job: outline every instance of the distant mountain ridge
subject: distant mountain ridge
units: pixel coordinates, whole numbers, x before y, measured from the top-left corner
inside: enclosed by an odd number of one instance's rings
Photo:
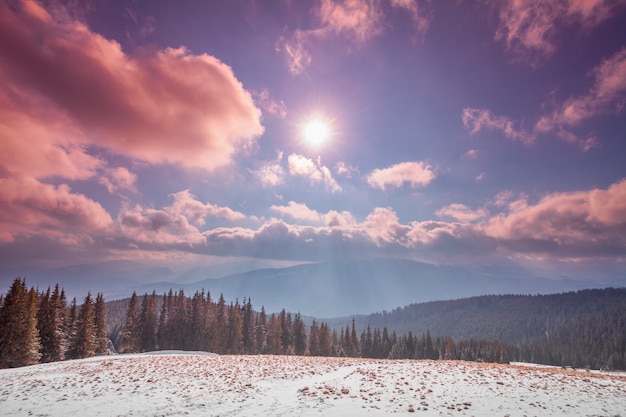
[[[145,285],[136,289],[138,294],[156,292],[161,294],[172,289],[182,289],[188,294],[204,289],[217,298],[221,293],[229,300],[251,298],[256,310],[263,306],[269,312],[276,312],[282,309],[322,318],[363,314],[390,309],[409,304],[437,300],[447,300],[489,294],[550,294],[598,286],[591,283],[566,280],[559,281],[533,276],[522,268],[496,266],[473,268],[453,266],[440,266],[405,260],[361,260],[357,261],[305,264],[284,268],[265,268],[182,285],[169,282]]]
[[[255,309],[259,310],[263,305],[268,312],[277,312],[283,308],[306,315],[323,318],[373,313],[415,303],[462,298],[490,294],[548,294],[591,288],[626,285],[624,278],[606,277],[601,282],[595,277],[582,281],[568,279],[556,280],[539,277],[522,268],[514,266],[493,266],[471,267],[436,265],[405,260],[374,259],[297,265],[283,268],[258,268],[246,271],[244,263],[231,268],[226,265],[203,268],[193,268],[180,274],[163,267],[152,267],[129,261],[92,265],[82,265],[53,269],[8,270],[0,271],[0,278],[8,283],[18,276],[26,278],[28,284],[44,289],[49,285],[58,282],[66,291],[69,297],[75,296],[80,299],[88,292],[103,292],[106,300],[128,298],[134,290],[139,294],[182,289],[188,294],[204,289],[216,297],[223,293],[227,300],[251,298]],[[228,275],[229,269],[243,271]],[[191,282],[203,276],[207,278]],[[221,272],[227,275],[217,277]]]

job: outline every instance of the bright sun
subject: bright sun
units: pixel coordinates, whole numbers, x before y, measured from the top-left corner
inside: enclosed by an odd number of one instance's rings
[[[302,132],[303,140],[310,145],[316,147],[323,145],[330,137],[330,130],[329,126],[327,122],[321,119],[310,119],[303,125]]]

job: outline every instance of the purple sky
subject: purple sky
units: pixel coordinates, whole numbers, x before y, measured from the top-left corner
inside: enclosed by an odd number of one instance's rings
[[[428,262],[473,265],[512,263],[556,275],[570,271],[626,271],[626,2],[614,0],[498,1],[351,0],[277,1],[244,0],[163,2],[98,0],[38,3],[0,0],[0,263],[6,268],[33,266],[51,267],[116,260],[136,260],[155,265],[197,265],[260,258],[280,264],[353,258],[396,257]],[[304,129],[315,119],[329,135],[322,144],[307,140]]]

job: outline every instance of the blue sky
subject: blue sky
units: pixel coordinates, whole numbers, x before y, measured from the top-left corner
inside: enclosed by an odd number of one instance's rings
[[[441,264],[483,265],[512,263],[553,275],[626,270],[626,1],[583,0],[482,2],[478,1],[358,0],[186,2],[94,1],[79,2],[1,1],[0,15],[0,261],[6,267],[49,267],[130,259],[156,265],[205,265],[244,259],[262,259],[278,265],[352,258],[401,258]],[[305,132],[312,120],[322,127],[308,140]]]

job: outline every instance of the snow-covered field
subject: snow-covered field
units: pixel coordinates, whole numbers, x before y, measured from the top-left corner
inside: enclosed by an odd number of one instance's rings
[[[169,352],[165,354],[123,355],[0,370],[0,416],[11,416],[265,416],[348,416],[402,414],[408,413],[429,416],[626,416],[626,376],[516,365],[483,364],[457,361],[407,361],[301,357],[291,356],[220,356]]]

